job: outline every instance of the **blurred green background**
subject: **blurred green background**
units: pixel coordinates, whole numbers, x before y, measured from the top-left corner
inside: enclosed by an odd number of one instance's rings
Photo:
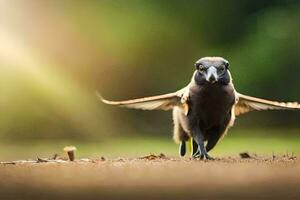
[[[158,111],[146,112],[122,109],[103,105],[96,99],[95,90],[99,91],[108,99],[119,100],[173,92],[187,84],[194,70],[193,64],[198,58],[206,56],[221,56],[230,61],[235,87],[239,92],[264,98],[287,101],[300,101],[299,87],[300,83],[300,0],[273,0],[263,1],[257,0],[195,1],[155,0],[47,1],[31,1],[3,0],[0,3],[0,141],[0,158],[17,158],[55,150],[60,151],[63,145],[70,144],[82,145],[82,155],[102,154],[113,155],[132,155],[160,151],[176,154],[176,146],[171,142],[172,128],[171,113]],[[290,151],[300,152],[300,113],[271,111],[263,113],[252,113],[239,118],[235,127],[214,152],[232,153],[245,150],[269,153],[273,151],[285,152]],[[138,143],[140,148],[133,147]]]

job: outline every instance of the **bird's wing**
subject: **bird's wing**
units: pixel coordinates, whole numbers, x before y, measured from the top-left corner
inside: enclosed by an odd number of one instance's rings
[[[188,112],[187,103],[187,93],[185,88],[176,92],[162,95],[135,99],[123,101],[111,101],[104,99],[99,93],[98,96],[103,103],[111,105],[115,105],[129,108],[147,110],[170,110],[174,107],[177,106],[182,107],[185,111],[186,114]]]
[[[263,110],[293,110],[300,109],[300,104],[296,102],[279,102],[262,99],[249,96],[237,93],[237,102],[235,106],[235,115],[237,116],[251,111],[258,110],[258,111]]]

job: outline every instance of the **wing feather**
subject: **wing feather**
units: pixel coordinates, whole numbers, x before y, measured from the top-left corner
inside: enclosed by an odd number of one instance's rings
[[[245,95],[237,93],[238,100],[236,105],[235,106],[235,115],[237,116],[251,111],[258,110],[258,111],[263,110],[295,110],[300,109],[300,104],[297,102],[279,102],[262,99]]]
[[[165,110],[165,111],[173,109],[173,107],[178,106],[184,106],[182,105],[186,102],[182,102],[182,97],[184,93],[185,89],[183,89],[176,92],[167,94],[149,97],[135,99],[122,101],[112,101],[104,99],[99,93],[97,94],[99,98],[103,103],[111,105],[115,105],[129,108],[147,110]]]

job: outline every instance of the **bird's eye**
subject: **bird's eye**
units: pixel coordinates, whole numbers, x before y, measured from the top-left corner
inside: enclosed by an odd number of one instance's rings
[[[225,65],[221,65],[219,68],[220,71],[223,72],[225,71],[226,67]]]
[[[198,69],[200,72],[204,72],[206,68],[204,67],[206,66],[200,65],[199,64]]]

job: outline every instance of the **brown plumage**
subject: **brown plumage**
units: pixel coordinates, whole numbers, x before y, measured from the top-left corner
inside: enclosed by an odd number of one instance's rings
[[[238,93],[234,88],[229,70],[229,65],[228,61],[220,57],[206,57],[199,60],[195,63],[196,68],[191,81],[186,87],[176,92],[157,96],[136,99],[124,101],[110,101],[105,99],[99,94],[101,101],[107,104],[136,109],[149,110],[173,110],[174,130],[174,141],[181,142],[180,153],[183,157],[185,153],[185,142],[190,138],[194,139],[198,147],[194,153],[194,157],[199,157],[201,158],[212,159],[207,153],[216,145],[219,140],[234,123],[235,117],[255,110],[259,111],[264,110],[295,110],[300,109],[300,104],[296,102],[292,102],[288,103],[272,101],[249,96]],[[204,147],[204,141],[209,142]]]

